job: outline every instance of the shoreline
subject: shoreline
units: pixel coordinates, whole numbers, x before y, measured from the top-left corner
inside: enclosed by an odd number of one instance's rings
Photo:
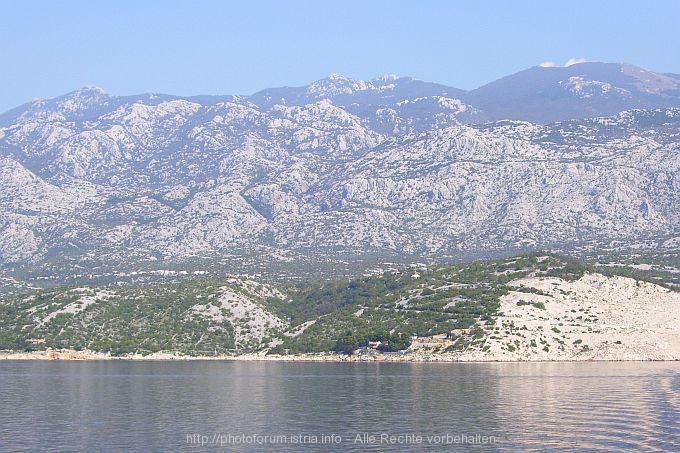
[[[17,351],[0,351],[0,360],[92,361],[216,361],[305,362],[358,363],[475,363],[531,363],[582,362],[678,362],[679,358],[662,358],[646,357],[633,355],[627,358],[615,357],[596,357],[578,356],[569,358],[563,357],[516,357],[491,355],[486,357],[479,354],[431,354],[427,355],[408,353],[395,355],[375,354],[365,354],[348,356],[329,353],[290,355],[270,355],[251,353],[235,355],[201,356],[190,356],[164,352],[145,355],[137,354],[118,356],[92,351],[54,350],[25,352]]]

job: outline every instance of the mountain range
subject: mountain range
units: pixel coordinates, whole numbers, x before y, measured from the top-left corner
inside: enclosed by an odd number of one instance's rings
[[[188,263],[306,262],[362,260],[370,255],[451,260],[461,256],[540,248],[561,249],[648,245],[674,247],[680,239],[680,75],[655,73],[627,64],[583,63],[565,67],[534,67],[470,91],[404,77],[386,76],[364,82],[335,74],[304,87],[267,89],[249,96],[176,96],[157,94],[114,96],[92,86],[56,98],[34,101],[0,115],[0,265],[5,273],[53,276],[167,268]]]

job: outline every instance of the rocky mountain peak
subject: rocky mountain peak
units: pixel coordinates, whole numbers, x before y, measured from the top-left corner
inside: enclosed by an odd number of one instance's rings
[[[664,242],[680,235],[679,184],[680,103],[673,93],[675,79],[621,65],[585,63],[562,68],[532,68],[469,92],[437,84],[390,76],[364,81],[333,75],[304,87],[270,89],[245,97],[110,96],[100,89],[88,87],[63,96],[26,105],[0,117],[0,265],[59,273],[70,266],[98,270],[160,262],[278,256],[362,258],[363,253],[447,257],[503,250],[651,240]]]

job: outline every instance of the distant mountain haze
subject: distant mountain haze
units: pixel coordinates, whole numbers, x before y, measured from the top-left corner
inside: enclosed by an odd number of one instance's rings
[[[547,247],[568,248],[577,244],[598,247],[615,241],[672,244],[680,237],[680,140],[680,75],[658,74],[627,64],[583,63],[564,67],[534,67],[470,91],[404,77],[386,76],[363,82],[336,74],[303,87],[266,89],[249,96],[178,96],[155,94],[112,96],[93,86],[55,98],[34,101],[0,115],[0,264],[8,269],[53,269],[57,272],[88,266],[206,258],[213,259],[245,255],[288,257],[340,251],[354,258],[369,253],[449,258],[464,253]]]

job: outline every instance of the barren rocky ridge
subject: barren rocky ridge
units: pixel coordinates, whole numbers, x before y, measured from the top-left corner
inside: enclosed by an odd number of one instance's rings
[[[93,86],[50,100],[36,100],[0,116],[0,264],[9,273],[19,270],[53,275],[120,270],[144,264],[164,269],[168,263],[250,256],[287,261],[339,251],[350,257],[374,252],[442,259],[501,250],[610,245],[614,240],[628,245],[648,241],[658,246],[678,238],[680,80],[676,75],[657,74],[627,65],[588,63],[562,68],[532,68],[470,92],[392,75],[364,82],[335,75],[304,87],[271,89],[249,96],[205,96],[184,98],[166,95],[112,96]]]

